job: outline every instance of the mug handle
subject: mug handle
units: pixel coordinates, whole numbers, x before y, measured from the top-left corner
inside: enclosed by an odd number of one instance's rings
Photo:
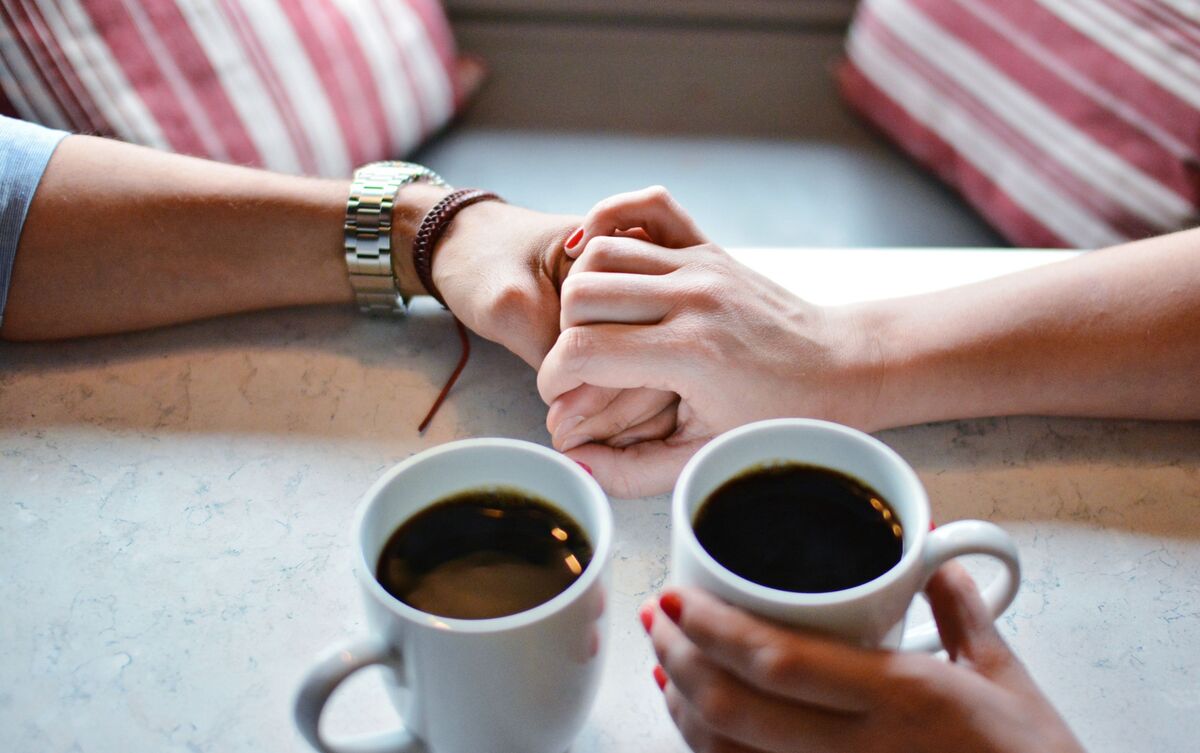
[[[982,598],[994,621],[998,618],[1014,600],[1019,588],[1021,575],[1019,557],[1015,543],[1003,529],[991,523],[975,520],[963,520],[940,526],[929,533],[924,552],[922,589],[941,565],[956,557],[971,554],[984,554],[998,559],[1006,568],[982,591]],[[928,652],[940,651],[943,647],[935,622],[931,621],[913,630],[906,630],[900,645],[900,650]]]
[[[294,719],[303,737],[320,753],[424,753],[425,747],[404,727],[392,732],[367,736],[339,742],[335,745],[322,736],[319,725],[321,714],[330,697],[340,684],[356,671],[377,663],[395,668],[403,661],[399,650],[376,635],[331,647],[308,672],[302,683],[294,704]]]

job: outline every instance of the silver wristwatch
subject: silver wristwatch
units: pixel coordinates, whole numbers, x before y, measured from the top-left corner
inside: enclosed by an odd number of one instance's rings
[[[429,169],[417,164],[399,161],[383,161],[364,165],[355,171],[348,201],[344,229],[344,248],[350,283],[355,293],[357,305],[362,313],[400,315],[406,312],[406,303],[401,294],[392,268],[392,214],[396,195],[402,186],[417,181],[424,181],[439,186],[447,185],[441,177]]]

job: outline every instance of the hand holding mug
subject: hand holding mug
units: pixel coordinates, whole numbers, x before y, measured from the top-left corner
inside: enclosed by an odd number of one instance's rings
[[[956,521],[931,530],[928,499],[914,471],[898,455],[874,438],[838,424],[802,419],[780,419],[742,426],[719,437],[690,459],[675,488],[672,506],[672,586],[657,602],[644,605],[641,616],[662,667],[655,674],[677,726],[694,750],[751,751],[861,751],[865,753],[938,753],[953,751],[1083,753],[1077,742],[996,632],[993,621],[1013,601],[1020,578],[1016,547],[1001,529],[983,521]],[[982,553],[998,559],[1005,568],[981,596],[954,557]],[[926,589],[940,634],[921,628],[906,630],[906,612],[916,593]],[[944,646],[951,659],[949,664],[924,653]],[[716,518],[727,501],[736,504],[736,515]]]
[[[945,661],[926,654],[867,649],[786,628],[754,616],[695,588],[674,588],[643,608],[642,615],[662,670],[656,670],[669,713],[687,743],[696,751],[800,753],[960,753],[1085,753],[1082,747],[998,633],[968,574],[954,562],[939,571],[925,588],[950,660]]]

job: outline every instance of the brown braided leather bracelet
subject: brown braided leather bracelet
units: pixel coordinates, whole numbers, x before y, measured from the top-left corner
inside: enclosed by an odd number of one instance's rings
[[[474,203],[487,200],[504,201],[494,193],[480,189],[465,188],[454,191],[444,197],[430,209],[421,222],[414,238],[412,249],[412,257],[418,277],[428,293],[441,303],[444,307],[449,308],[433,281],[432,272],[433,255],[437,244],[458,212]]]
[[[448,194],[432,207],[422,220],[414,238],[412,248],[412,258],[417,275],[426,291],[447,309],[449,308],[433,280],[432,273],[433,256],[437,244],[458,212],[474,203],[487,200],[504,201],[494,193],[478,189],[459,189]],[[417,429],[423,434],[465,367],[470,355],[470,342],[466,329],[457,316],[453,316],[459,334],[462,350],[459,362],[430,410]]]

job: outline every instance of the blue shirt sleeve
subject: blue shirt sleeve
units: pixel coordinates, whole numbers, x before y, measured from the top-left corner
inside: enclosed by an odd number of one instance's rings
[[[0,115],[0,326],[2,324],[16,251],[30,203],[50,158],[58,144],[66,133]]]

